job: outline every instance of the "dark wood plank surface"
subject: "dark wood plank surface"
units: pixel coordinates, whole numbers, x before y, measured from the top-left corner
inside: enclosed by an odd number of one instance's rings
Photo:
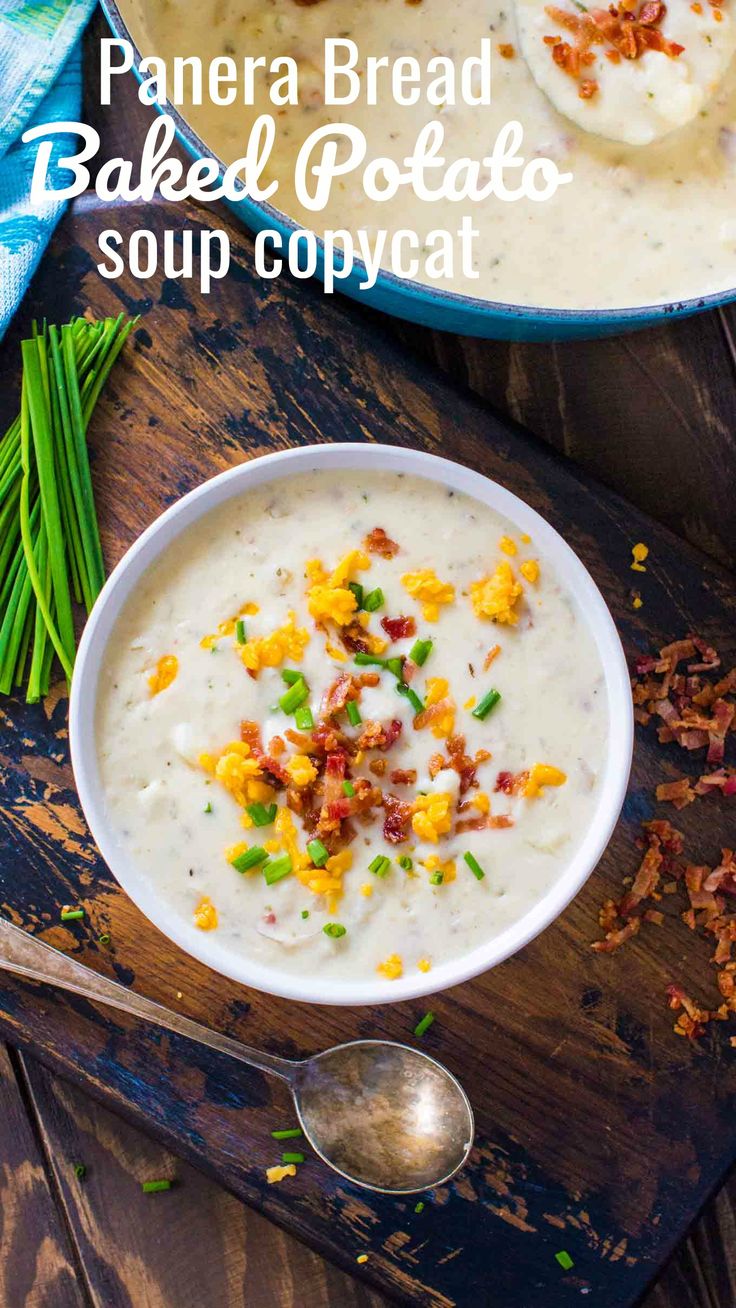
[[[281,1092],[221,1060],[73,1000],[8,982],[0,992],[1,1020],[7,1033],[141,1123],[270,1216],[354,1271],[357,1252],[370,1253],[360,1276],[413,1303],[448,1304],[487,1294],[491,1265],[496,1299],[507,1308],[558,1308],[589,1290],[597,1304],[620,1308],[636,1299],[731,1161],[736,1143],[731,1103],[736,1077],[725,1031],[718,1029],[697,1049],[675,1039],[663,998],[666,983],[684,974],[695,993],[709,1000],[715,987],[706,944],[672,921],[666,931],[645,933],[621,957],[591,956],[598,904],[634,866],[637,822],[651,811],[652,782],[667,770],[664,757],[648,735],[640,737],[626,816],[594,878],[559,922],[523,953],[486,976],[432,1000],[439,1017],[427,1045],[463,1075],[479,1115],[479,1140],[472,1166],[457,1183],[434,1195],[420,1218],[405,1201],[373,1199],[344,1185],[311,1163],[287,1186],[265,1188],[263,1171],[274,1159],[270,1130],[289,1113]],[[388,332],[343,302],[326,305],[318,289],[283,281],[264,287],[251,274],[249,240],[232,228],[238,264],[206,301],[181,283],[102,283],[93,270],[95,233],[110,221],[83,204],[67,219],[2,355],[7,362],[33,312],[67,317],[74,298],[99,312],[124,306],[144,313],[136,342],[103,401],[94,425],[95,478],[109,564],[160,508],[201,478],[250,454],[291,443],[334,438],[419,444],[459,457],[513,487],[560,527],[586,560],[613,607],[628,649],[642,650],[694,625],[732,654],[736,605],[730,577],[544,450],[537,442],[500,424],[485,407],[437,382],[392,344]],[[52,702],[41,709],[9,708],[4,734],[0,899],[15,920],[142,991],[267,1048],[301,1054],[357,1032],[406,1037],[424,1006],[408,1003],[373,1012],[298,1008],[243,990],[182,957],[146,924],[101,866],[77,812],[66,757],[64,705]],[[697,857],[712,860],[728,829],[716,805],[690,809],[682,818]],[[629,546],[642,537],[653,548],[641,612],[630,609]],[[58,905],[82,897],[90,923],[71,932],[57,924]],[[148,208],[145,226],[200,225],[200,214]],[[576,1260],[573,1274],[562,1273],[553,1256],[565,1246]],[[116,216],[125,232],[145,223],[132,208]],[[103,929],[113,936],[109,951],[94,943]]]
[[[222,1189],[67,1082],[52,1076],[33,1059],[22,1060],[30,1106],[84,1275],[91,1308],[251,1308],[380,1308],[385,1302]],[[15,1274],[16,1261],[10,1258],[0,1300],[4,1308],[64,1308],[81,1300],[27,1298],[22,1281]],[[37,1222],[24,1222],[16,1237],[29,1260],[36,1254],[35,1234],[45,1229]],[[142,1181],[169,1178],[173,1189],[162,1194],[144,1195]],[[78,1162],[86,1167],[84,1178],[77,1178],[74,1168]]]
[[[44,1154],[34,1135],[22,1088],[22,1079],[17,1078],[17,1061],[0,1045],[0,1303],[7,1308],[87,1308],[80,1266],[75,1260],[74,1247],[57,1206],[53,1183],[45,1164]]]

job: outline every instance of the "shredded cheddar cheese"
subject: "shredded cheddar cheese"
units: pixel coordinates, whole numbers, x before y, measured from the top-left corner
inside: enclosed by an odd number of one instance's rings
[[[217,632],[203,636],[200,642],[200,647],[204,649],[210,649],[222,639],[234,634],[238,620],[243,617],[256,615],[260,610],[258,604],[251,602],[246,602],[235,615],[218,624]]]
[[[495,622],[516,625],[519,616],[514,607],[522,594],[522,585],[515,580],[509,561],[503,560],[499,564],[494,573],[487,577],[472,583],[470,589],[472,606],[476,615],[481,618],[488,618]]]
[[[308,609],[317,623],[334,622],[338,627],[348,625],[353,619],[358,607],[356,596],[347,586],[355,572],[370,568],[370,559],[364,551],[354,549],[347,553],[328,577],[319,559],[308,561],[306,571],[310,585],[307,592]]]
[[[444,700],[448,700],[448,705],[444,712],[432,720],[430,724],[433,736],[438,739],[445,738],[453,734],[455,722],[455,706],[449,691],[449,684],[446,678],[432,677],[427,680],[425,702],[426,708],[430,708]]]
[[[298,787],[305,787],[312,783],[317,777],[317,769],[309,757],[303,754],[294,754],[286,763],[286,770],[294,784]]]
[[[363,897],[370,898],[373,893],[373,888],[372,884],[368,883],[363,883],[360,888],[360,892]]]
[[[561,786],[568,780],[565,772],[553,766],[544,764],[535,764],[530,771],[524,790],[525,797],[530,798],[538,796],[545,786]]]
[[[528,582],[533,584],[538,581],[540,573],[540,567],[538,561],[534,559],[530,559],[523,562],[520,567],[520,572]]]
[[[449,884],[456,879],[456,863],[452,859],[443,861],[436,855],[430,855],[424,862],[424,866],[429,873],[437,871],[442,872],[443,878],[442,885]]]
[[[238,647],[243,664],[249,671],[257,674],[263,667],[277,667],[287,659],[297,662],[301,661],[306,646],[311,638],[306,628],[297,628],[295,611],[289,611],[287,622],[268,635],[248,640],[244,645]]]
[[[646,572],[647,570],[644,563],[649,554],[649,549],[644,543],[637,543],[632,548],[632,552],[633,560],[631,564],[631,570],[639,572]]]
[[[296,1165],[292,1163],[287,1165],[278,1165],[267,1168],[265,1173],[268,1184],[272,1184],[280,1182],[287,1177],[292,1177],[296,1176]]]
[[[412,806],[412,827],[415,833],[420,839],[436,844],[440,836],[448,833],[451,828],[451,807],[454,799],[450,793],[441,793],[418,795]]]
[[[428,973],[431,969],[431,961],[427,958],[422,958],[418,960],[417,966],[419,971],[423,973]]]
[[[424,569],[413,572],[403,574],[401,581],[408,593],[422,605],[423,616],[426,621],[438,621],[441,606],[452,603],[455,598],[455,589],[452,584],[443,582],[438,578],[434,569]]]
[[[471,695],[465,702],[463,706],[465,710],[469,710],[475,707],[477,700],[476,695]]]
[[[473,805],[484,815],[490,813],[490,799],[486,792],[479,792],[473,797],[472,801]]]
[[[398,954],[392,954],[384,961],[377,966],[377,972],[388,980],[400,979],[403,974],[403,962],[401,958]]]
[[[505,535],[501,537],[499,544],[499,549],[505,554],[509,556],[513,556],[517,554],[517,545],[511,537]]]
[[[200,900],[194,912],[194,920],[195,924],[200,930],[209,931],[217,928],[218,924],[218,916],[217,911],[213,903],[207,896],[203,896]]]
[[[148,684],[151,696],[155,696],[169,687],[176,678],[178,671],[178,658],[174,655],[164,655],[158,661],[154,672],[149,675]]]
[[[262,779],[262,770],[258,760],[252,757],[250,747],[245,741],[233,741],[227,745],[220,756],[216,758],[209,754],[201,754],[198,761],[200,766],[218,780],[243,809],[248,804],[257,802],[268,803],[273,799],[274,793],[273,788]]]

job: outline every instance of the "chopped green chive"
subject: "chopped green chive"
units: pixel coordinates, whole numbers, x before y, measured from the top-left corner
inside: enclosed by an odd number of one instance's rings
[[[491,689],[486,693],[478,704],[472,711],[472,716],[480,720],[484,720],[495,706],[502,699],[500,694],[496,689]]]
[[[402,656],[389,657],[385,662],[386,669],[391,672],[400,680],[402,680],[404,660]]]
[[[358,650],[354,655],[354,663],[359,666],[371,666],[386,667],[386,660],[380,657],[376,656]]]
[[[431,1011],[426,1013],[422,1019],[417,1024],[414,1029],[414,1036],[417,1038],[421,1038],[426,1032],[435,1020],[435,1014]]]
[[[236,640],[239,645],[244,645],[247,641],[245,624],[242,618],[236,621]]]
[[[349,700],[346,704],[346,710],[349,721],[351,725],[356,726],[360,725],[362,720],[357,701],[353,700]]]
[[[437,870],[430,873],[430,884],[437,886],[442,885],[444,880],[444,876],[443,871]]]
[[[346,933],[347,928],[343,925],[338,923],[326,923],[323,928],[323,932],[328,936],[335,939],[343,937]]]
[[[355,789],[352,782],[346,779],[342,784],[343,793],[346,797],[351,798],[355,796]]]
[[[284,668],[281,673],[282,679],[287,686],[291,686],[304,679],[302,674],[299,670],[295,669]]]
[[[307,851],[312,862],[317,867],[322,867],[327,861],[329,857],[329,852],[323,842],[318,838],[314,838],[307,843]]]
[[[308,919],[310,915],[309,910],[306,910],[306,909],[301,911],[301,916],[302,920],[304,920]]]
[[[252,846],[230,861],[236,871],[243,873],[265,861],[268,856],[267,852],[263,847],[257,846]]]
[[[363,605],[365,611],[370,612],[376,611],[385,604],[385,600],[384,593],[380,588],[376,588],[368,593],[364,598]]]
[[[254,803],[247,806],[247,811],[256,827],[264,827],[272,824],[276,817],[278,811],[276,802],[267,807],[261,803]]]
[[[387,856],[377,855],[369,865],[369,871],[382,878],[386,876],[390,868],[391,860]]]
[[[417,1215],[424,1211],[425,1205],[424,1201],[420,1201],[415,1205],[414,1211]]]
[[[364,598],[364,589],[362,584],[357,582],[349,582],[347,587],[354,595],[356,599],[357,610],[361,610],[363,608]]]
[[[568,1252],[563,1249],[555,1254],[555,1259],[564,1270],[569,1270],[573,1268],[574,1262]]]
[[[295,715],[295,723],[298,730],[303,731],[307,731],[313,729],[314,725],[314,720],[311,708],[307,705],[297,708]]]
[[[205,814],[211,814],[213,811],[213,807],[211,801],[208,801],[203,810]]]
[[[301,707],[309,697],[309,688],[300,673],[298,679],[290,685],[288,690],[279,698],[279,706],[285,714],[291,714]]]
[[[272,1131],[271,1134],[272,1138],[279,1140],[284,1140],[301,1137],[303,1134],[301,1128],[288,1128],[290,1129],[276,1130]]]
[[[283,854],[277,858],[271,859],[266,862],[262,869],[265,880],[267,885],[272,885],[279,881],[291,873],[292,869],[292,864],[291,857],[287,854]]]
[[[83,1163],[79,1163],[74,1166],[74,1173],[77,1178],[81,1180],[85,1178],[86,1172],[86,1167]]]
[[[482,880],[485,876],[485,872],[471,852],[466,852],[464,855],[464,860],[477,880]]]
[[[172,1184],[170,1180],[161,1179],[161,1180],[144,1181],[142,1184],[142,1189],[144,1193],[156,1193],[166,1191],[170,1189]]]
[[[423,666],[432,650],[433,646],[433,639],[417,639],[413,645],[409,653],[409,657],[413,662],[419,666]]]
[[[413,861],[408,855],[404,855],[399,857],[398,861],[400,866],[406,871],[411,870],[413,866]]]
[[[98,944],[105,946],[111,943],[111,937],[109,933],[104,933],[98,937]]]
[[[63,922],[67,922],[84,919],[85,914],[85,910],[80,908],[81,909],[62,909],[60,915],[60,920]]]
[[[300,1152],[282,1152],[282,1164],[299,1164],[305,1162],[305,1155]]]
[[[401,683],[397,683],[395,690],[409,700],[415,712],[415,716],[423,712],[425,707],[424,703],[412,688]]]

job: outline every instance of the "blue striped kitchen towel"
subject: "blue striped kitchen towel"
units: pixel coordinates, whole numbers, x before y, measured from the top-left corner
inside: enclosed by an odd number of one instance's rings
[[[17,308],[63,209],[64,203],[50,195],[38,205],[30,206],[30,188],[37,143],[24,145],[19,138],[28,127],[51,121],[78,121],[81,109],[81,33],[97,0],[0,0],[0,340]],[[78,139],[70,134],[59,137],[53,153],[51,175],[69,181],[69,174],[54,164],[57,158],[73,149]]]

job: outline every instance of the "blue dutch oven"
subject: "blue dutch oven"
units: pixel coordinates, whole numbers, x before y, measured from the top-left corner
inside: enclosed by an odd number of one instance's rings
[[[701,297],[671,303],[625,309],[577,310],[559,310],[501,303],[443,290],[399,277],[388,271],[381,271],[371,290],[361,291],[358,284],[364,279],[364,265],[357,259],[350,277],[339,281],[340,290],[354,299],[397,317],[426,326],[460,334],[512,341],[554,341],[603,337],[655,325],[664,319],[686,317],[736,300],[736,288]],[[285,250],[289,238],[299,225],[269,204],[244,199],[229,204],[238,217],[254,232],[273,230],[280,232]],[[166,111],[174,121],[178,139],[193,158],[212,155],[212,151],[173,106],[167,106]],[[140,55],[126,22],[115,0],[102,0],[102,6],[114,35],[131,43],[135,52],[134,69],[137,76]],[[324,257],[322,242],[318,242],[318,263],[316,276],[322,280]]]

